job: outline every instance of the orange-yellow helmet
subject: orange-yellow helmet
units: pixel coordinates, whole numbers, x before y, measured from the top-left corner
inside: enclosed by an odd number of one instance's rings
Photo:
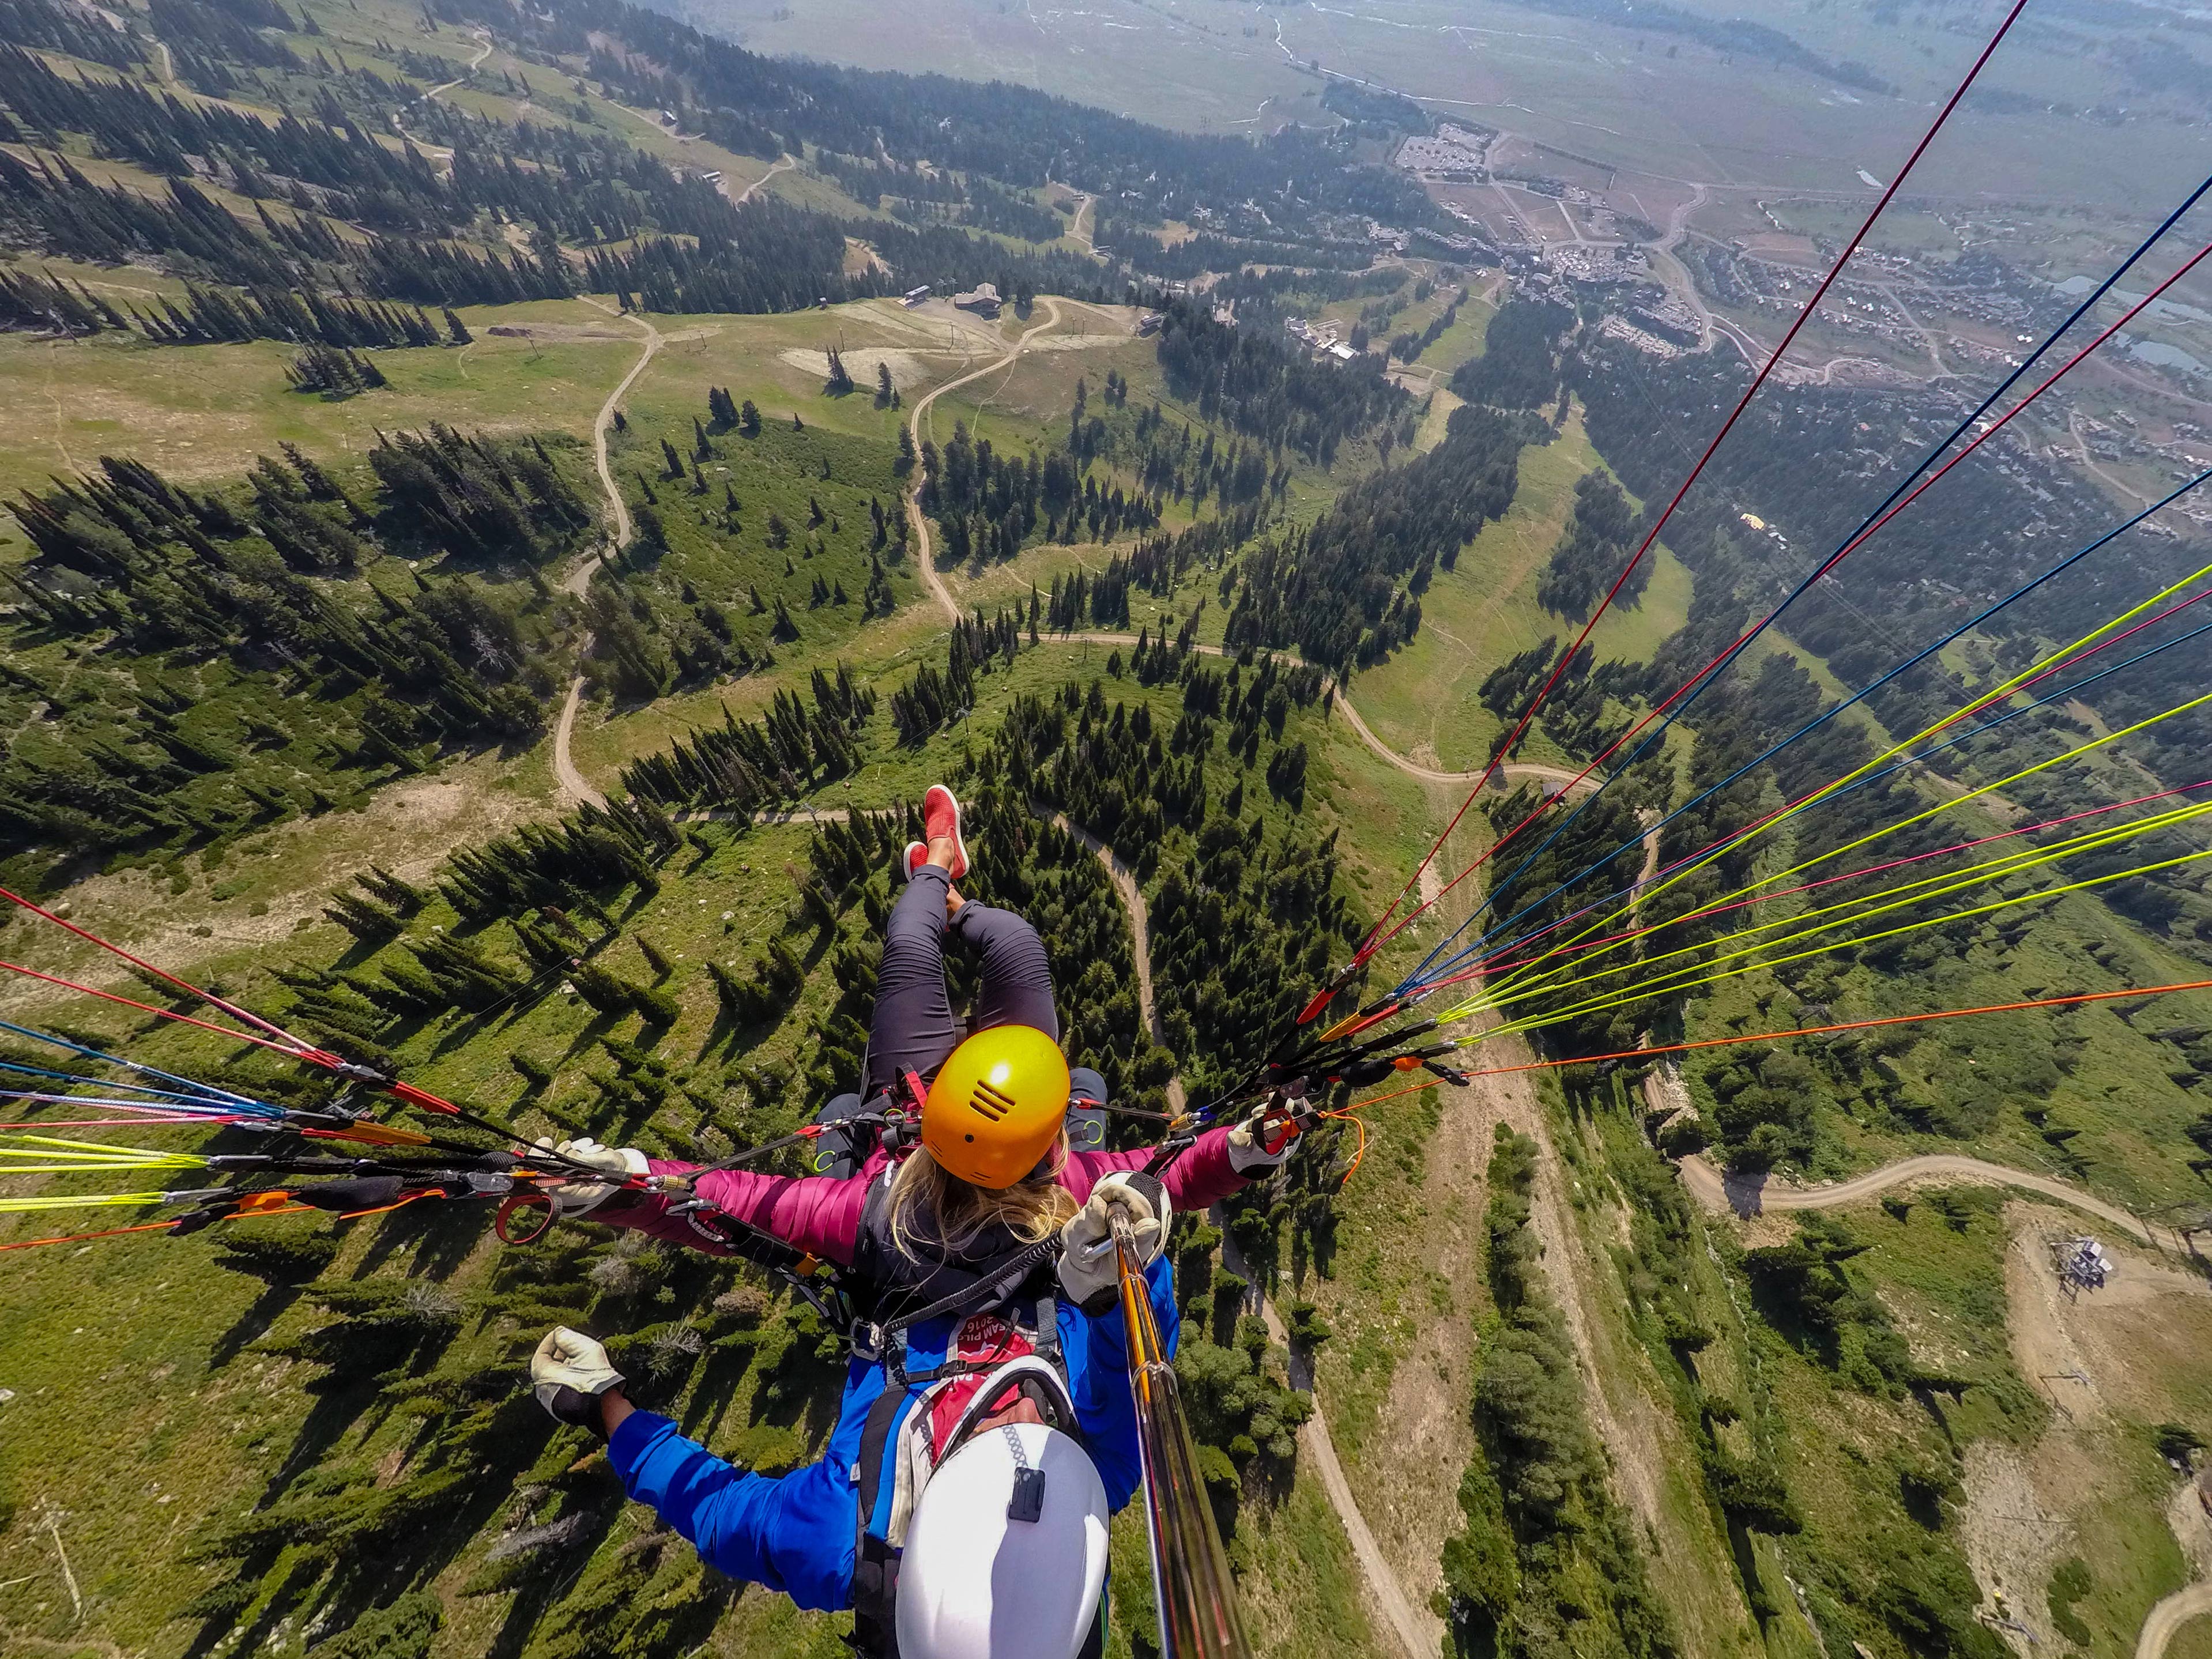
[[[928,1090],[922,1115],[921,1143],[947,1172],[975,1186],[998,1190],[1013,1186],[1029,1174],[1052,1147],[1064,1124],[1071,1086],[1068,1066],[1058,1045],[1040,1029],[1010,1024],[978,1031],[962,1042],[946,1060]]]

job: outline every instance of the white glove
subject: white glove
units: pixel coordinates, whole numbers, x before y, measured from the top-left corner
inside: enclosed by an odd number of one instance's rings
[[[1278,1167],[1289,1158],[1301,1133],[1294,1119],[1288,1124],[1267,1125],[1265,1121],[1273,1103],[1264,1102],[1230,1133],[1227,1138],[1229,1160],[1233,1172],[1243,1177],[1255,1178]],[[1274,1134],[1283,1137],[1274,1151],[1268,1151],[1267,1142]]]
[[[1084,1207],[1062,1227],[1058,1278],[1066,1298],[1087,1315],[1094,1317],[1114,1306],[1119,1293],[1119,1274],[1109,1217],[1111,1206],[1125,1206],[1141,1265],[1148,1266],[1164,1252],[1172,1210],[1164,1187],[1156,1179],[1117,1171],[1098,1181]]]
[[[613,1369],[606,1349],[597,1340],[568,1327],[556,1327],[544,1337],[532,1355],[531,1374],[536,1399],[557,1421],[599,1429],[601,1424],[600,1395],[625,1382],[622,1374]]]
[[[569,1162],[607,1171],[614,1180],[597,1182],[579,1175],[541,1184],[539,1189],[550,1196],[556,1219],[585,1215],[619,1189],[623,1180],[649,1173],[646,1156],[639,1150],[608,1148],[586,1137],[556,1144],[543,1137],[534,1143],[539,1151],[551,1152]]]

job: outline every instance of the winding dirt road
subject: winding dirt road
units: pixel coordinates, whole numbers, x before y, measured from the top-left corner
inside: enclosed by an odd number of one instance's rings
[[[470,80],[494,51],[494,38],[487,29],[472,30],[482,44],[461,76],[426,90],[400,109],[394,109],[391,118],[394,129],[405,141],[419,149],[444,156],[450,161],[452,152],[447,147],[428,144],[406,132],[402,111],[437,98]],[[164,82],[174,89],[173,64],[167,46],[159,46]]]
[[[2212,1581],[2198,1581],[2169,1595],[2154,1606],[2140,1628],[2135,1659],[2161,1659],[2169,1643],[2183,1625],[2196,1618],[2212,1618]]]
[[[428,90],[413,101],[420,103],[435,98],[465,82],[488,58],[494,48],[493,38],[488,30],[474,30],[482,42],[477,54],[469,63],[463,75]]]
[[[1335,706],[1343,712],[1349,724],[1373,751],[1404,773],[1426,781],[1442,784],[1473,786],[1484,777],[1484,771],[1443,771],[1422,766],[1393,751],[1368,727],[1346,694],[1336,697]],[[1577,771],[1537,763],[1513,762],[1498,768],[1506,776],[1593,790],[1599,785]]]
[[[1052,297],[1040,297],[1038,303],[1047,314],[1045,319],[1025,330],[1005,355],[988,364],[935,386],[912,404],[908,428],[918,456],[921,441],[921,423],[931,406],[940,395],[1012,366],[1036,337],[1058,325],[1060,320],[1060,301]],[[934,565],[927,518],[920,507],[919,495],[926,479],[917,461],[914,483],[904,498],[920,571],[931,595],[950,623],[958,623],[963,613]]]
[[[586,804],[602,808],[606,805],[605,796],[586,779],[574,763],[570,750],[574,726],[586,685],[586,678],[579,674],[571,679],[555,729],[552,763],[557,790],[563,803],[571,806]]]
[[[2185,1480],[2172,1493],[2165,1511],[2167,1525],[2195,1575],[2193,1581],[2153,1605],[2139,1629],[2135,1659],[2162,1659],[2169,1643],[2182,1627],[2198,1619],[2212,1619],[2212,1517],[2200,1504],[2195,1481]]]
[[[630,539],[631,523],[628,509],[612,477],[608,455],[608,435],[617,404],[650,362],[664,340],[659,331],[641,316],[623,313],[623,319],[644,331],[644,347],[640,357],[605,399],[596,418],[593,434],[595,466],[613,525],[613,546],[620,548]],[[580,674],[572,679],[554,730],[551,761],[558,795],[564,805],[606,805],[605,795],[581,775],[570,757],[573,730],[586,680]],[[560,591],[578,598],[586,592],[602,555],[596,544],[578,559],[559,582]],[[495,50],[491,33],[479,29],[480,47],[462,76],[428,89],[413,101],[419,104],[437,98],[468,80]],[[585,302],[613,315],[617,307],[585,295]],[[166,46],[161,47],[166,80],[173,77]],[[393,125],[404,131],[396,112]]]
[[[612,522],[613,546],[618,549],[629,544],[634,529],[629,510],[611,473],[609,454],[609,440],[618,404],[650,363],[665,338],[647,319],[635,313],[622,313],[608,303],[586,295],[584,301],[642,330],[644,339],[641,355],[605,399],[594,422],[593,438],[595,467]],[[599,556],[596,550],[586,556],[562,582],[562,591],[579,595],[586,591]]]
[[[1894,1187],[1917,1181],[1936,1180],[2010,1186],[2048,1197],[2105,1220],[2142,1243],[2156,1248],[2179,1242],[2172,1236],[2155,1237],[2154,1230],[2123,1208],[2063,1181],[1964,1156],[1934,1154],[1911,1157],[1832,1186],[1814,1188],[1769,1188],[1765,1177],[1749,1178],[1726,1175],[1699,1154],[1683,1158],[1679,1164],[1686,1188],[1711,1211],[1729,1210],[1745,1219],[1770,1210],[1778,1212],[1818,1210],[1862,1202]]]
[[[1300,1451],[1319,1477],[1326,1494],[1343,1528],[1374,1601],[1408,1659],[1428,1659],[1438,1650],[1443,1627],[1433,1617],[1422,1620],[1361,1511],[1337,1455],[1310,1367],[1293,1358],[1290,1369],[1291,1386],[1307,1392],[1313,1403],[1312,1414],[1297,1433]],[[1273,1341],[1290,1351],[1288,1334],[1273,1303],[1264,1295],[1224,1228],[1220,1247],[1224,1267],[1248,1281],[1248,1301],[1255,1304]]]
[[[586,302],[634,325],[643,331],[643,348],[638,359],[609,394],[596,416],[593,431],[594,463],[611,525],[611,542],[596,544],[581,556],[558,584],[562,592],[580,598],[586,592],[601,560],[603,545],[622,548],[631,539],[633,525],[626,503],[611,471],[609,439],[618,404],[650,363],[665,338],[647,319],[635,313],[620,313],[605,302],[586,295]],[[580,674],[572,678],[554,732],[552,765],[559,796],[565,805],[589,804],[604,808],[605,796],[583,776],[574,763],[571,752],[573,730],[586,682]]]
[[[780,173],[793,170],[799,165],[795,159],[787,153],[781,155],[765,173],[739,191],[731,191],[725,185],[724,193],[735,204],[741,204],[750,200],[755,192]]]
[[[1079,192],[1079,206],[1071,225],[1068,234],[1071,239],[1079,241],[1094,258],[1101,258],[1094,240],[1095,215],[1095,197],[1088,192]]]
[[[1422,766],[1392,750],[1366,725],[1347,696],[1337,695],[1333,706],[1342,712],[1352,728],[1377,757],[1410,776],[1435,784],[1474,786],[1484,777],[1484,771],[1444,771]],[[1536,763],[1509,762],[1496,769],[1509,781],[1547,782],[1574,789],[1595,791],[1599,783],[1578,772]],[[1125,646],[1136,645],[1139,637],[1120,633],[1092,631],[1060,633],[1051,637],[1060,641]],[[1233,654],[1222,646],[1200,643],[1192,647],[1200,654],[1221,659]],[[1338,690],[1334,676],[1323,675],[1324,694]],[[949,614],[958,616],[956,605]]]
[[[1166,1048],[1165,1035],[1156,1006],[1149,957],[1149,911],[1133,869],[1105,842],[1064,815],[1033,800],[1031,807],[1082,842],[1103,863],[1127,915],[1131,930],[1140,1015],[1156,1046]],[[1165,1087],[1170,1109],[1179,1114],[1186,1109],[1187,1097],[1180,1075],[1170,1077]]]

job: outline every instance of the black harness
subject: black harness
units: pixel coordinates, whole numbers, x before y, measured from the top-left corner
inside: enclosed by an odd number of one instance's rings
[[[902,1248],[892,1237],[890,1193],[894,1170],[888,1167],[870,1184],[855,1239],[851,1281],[859,1314],[849,1332],[854,1353],[863,1359],[884,1362],[894,1385],[925,1382],[972,1369],[951,1361],[926,1373],[909,1373],[905,1367],[904,1331],[926,1321],[1014,1308],[1035,1308],[1037,1328],[1030,1334],[1039,1353],[1058,1361],[1054,1269],[1060,1243],[1055,1234],[1036,1243],[1024,1242],[1003,1224],[988,1224],[957,1251],[919,1239]]]

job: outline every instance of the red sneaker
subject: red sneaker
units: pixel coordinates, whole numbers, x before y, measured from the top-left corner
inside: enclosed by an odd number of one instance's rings
[[[898,867],[902,878],[910,884],[920,868],[927,861],[927,848],[924,842],[917,841],[907,843]]]
[[[950,790],[941,785],[932,785],[926,793],[923,804],[924,835],[927,841],[950,837],[955,843],[955,855],[950,875],[956,881],[967,876],[970,866],[961,831],[960,805]]]

